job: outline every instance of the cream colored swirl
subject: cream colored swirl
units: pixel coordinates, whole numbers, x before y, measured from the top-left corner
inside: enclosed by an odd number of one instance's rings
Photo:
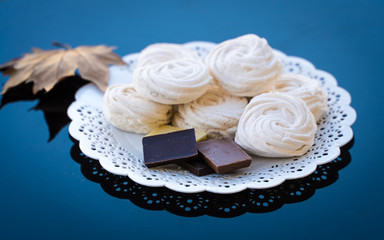
[[[284,93],[301,98],[308,106],[315,117],[318,122],[327,110],[327,103],[328,97],[326,93],[317,81],[303,75],[295,74],[291,73],[282,74],[277,81],[275,87],[275,91]]]
[[[215,86],[211,86],[204,95],[190,103],[179,105],[178,106],[173,118],[172,123],[175,126],[186,128],[194,128],[207,133],[208,138],[216,138],[227,137],[233,139],[237,128],[237,125],[241,115],[247,104],[247,99],[245,98],[232,96],[223,94],[219,87]]]
[[[211,79],[211,78],[206,67],[202,61],[189,58],[182,58],[169,61],[135,69],[133,75],[133,82],[138,93],[147,98],[156,102],[167,104],[180,104],[190,102],[196,99],[205,93]]]
[[[138,95],[133,86],[129,84],[119,84],[108,87],[105,93],[103,101],[103,110],[106,121],[121,130],[143,134],[145,134],[162,125],[169,123],[172,113],[172,106],[158,103],[148,100]]]
[[[275,55],[265,39],[253,34],[249,34],[237,38],[225,41],[216,46],[208,55],[206,59],[206,63],[211,74],[218,85],[222,87],[225,92],[232,95],[252,97],[265,92],[270,91],[273,87],[276,80],[282,72],[282,65],[280,60]]]
[[[148,66],[153,64],[165,62],[171,60],[183,58],[190,58],[199,59],[198,55],[193,51],[188,49],[183,46],[178,44],[162,43],[159,43],[150,45],[141,51],[138,58],[136,67],[141,67]]]
[[[317,126],[313,115],[307,105],[300,98],[281,93],[265,93],[253,98],[247,106],[240,119],[236,134],[235,141],[243,148],[253,154],[266,157],[283,157],[300,156],[307,152],[314,142],[314,137],[317,130]]]

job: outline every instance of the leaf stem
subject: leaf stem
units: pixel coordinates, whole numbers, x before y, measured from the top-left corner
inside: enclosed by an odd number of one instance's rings
[[[66,50],[72,49],[70,45],[69,44],[65,44],[54,41],[52,43],[53,46],[68,49]]]

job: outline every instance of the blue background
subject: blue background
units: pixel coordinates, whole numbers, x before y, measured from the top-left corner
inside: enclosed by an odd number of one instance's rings
[[[86,179],[81,172],[79,164],[71,159],[70,150],[73,144],[69,137],[67,128],[63,129],[55,139],[48,143],[49,134],[42,111],[30,111],[37,101],[27,101],[10,104],[0,110],[0,239],[103,239],[107,238],[152,239],[201,239],[207,238],[228,239],[256,238],[263,239],[380,239],[383,223],[383,178],[384,162],[382,154],[383,144],[383,105],[382,96],[384,85],[384,1],[227,1],[81,1],[1,0],[0,5],[0,63],[4,62],[30,51],[32,47],[51,49],[51,41],[55,40],[75,46],[105,44],[118,47],[115,52],[121,55],[139,51],[149,44],[157,42],[182,43],[193,40],[219,42],[248,33],[255,33],[268,39],[271,46],[288,54],[302,57],[310,61],[317,67],[333,74],[340,85],[352,95],[352,106],[356,109],[358,117],[354,126],[355,142],[350,152],[353,161],[339,173],[339,178],[334,184],[316,191],[315,195],[306,201],[284,205],[281,209],[265,214],[247,213],[234,218],[219,218],[204,216],[190,218],[178,216],[166,211],[151,211],[139,207],[129,201],[113,197],[104,192],[98,184]],[[5,77],[0,79],[1,85],[7,81]]]

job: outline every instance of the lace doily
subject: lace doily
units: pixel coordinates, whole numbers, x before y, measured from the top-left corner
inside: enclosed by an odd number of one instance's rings
[[[99,160],[102,167],[113,174],[127,176],[134,181],[145,186],[158,187],[164,186],[177,192],[192,193],[206,191],[216,193],[236,193],[248,188],[253,189],[262,189],[274,187],[290,179],[302,178],[314,172],[317,166],[327,163],[337,158],[340,153],[340,147],[349,142],[353,136],[351,126],[357,117],[354,109],[349,106],[351,98],[348,92],[338,86],[335,78],[328,73],[317,69],[309,62],[299,57],[287,56],[280,51],[274,50],[282,60],[285,72],[291,72],[306,75],[320,82],[323,87],[328,93],[328,112],[319,122],[314,144],[306,154],[300,157],[281,159],[261,158],[255,157],[250,167],[238,170],[229,174],[212,174],[207,176],[199,177],[177,166],[160,167],[148,169],[143,163],[141,140],[143,136],[118,130],[105,121],[102,112],[102,103],[103,93],[91,84],[84,86],[76,93],[75,100],[68,109],[68,115],[72,121],[69,127],[69,131],[72,137],[79,141],[79,145],[82,152],[91,158]],[[138,54],[131,54],[123,57],[128,66],[114,66],[110,68],[111,75],[109,85],[123,82],[127,83],[131,81],[132,74]],[[184,45],[198,53],[203,59],[209,51],[215,44],[206,42],[191,42]]]

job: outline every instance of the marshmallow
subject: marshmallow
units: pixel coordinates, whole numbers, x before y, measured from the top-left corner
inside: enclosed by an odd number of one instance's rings
[[[287,157],[300,156],[306,153],[313,144],[317,127],[315,119],[308,106],[300,98],[281,93],[265,93],[253,98],[247,106],[240,119],[235,138],[235,142],[247,151],[258,156],[271,157]]]
[[[165,62],[171,60],[183,58],[190,58],[199,59],[198,55],[194,52],[183,46],[178,44],[162,43],[159,43],[150,45],[141,51],[138,58],[136,67],[141,67],[148,66],[153,64]]]
[[[211,51],[206,58],[206,63],[208,68],[216,83],[229,95],[252,97],[265,92],[272,90],[275,82],[282,72],[282,65],[280,59],[276,57],[265,39],[253,34],[249,34],[240,37],[222,42],[213,49]]]
[[[194,128],[207,133],[208,138],[216,138],[227,137],[233,139],[237,128],[237,125],[241,115],[247,104],[247,99],[223,94],[219,87],[215,86],[211,86],[204,95],[192,102],[178,106],[173,118],[172,122],[174,126],[186,128]]]
[[[135,69],[133,75],[133,83],[138,93],[144,97],[153,101],[165,104],[180,104],[190,102],[196,99],[205,93],[211,79],[211,77],[206,67],[202,61],[191,58],[181,58],[155,64],[145,67],[140,67]]]
[[[302,75],[290,73],[286,73],[281,75],[281,76],[277,81],[275,87],[275,91],[284,93],[301,98],[308,106],[315,117],[318,122],[327,110],[327,103],[328,97],[325,91],[323,90],[318,81],[312,79],[308,77]]]
[[[103,101],[103,110],[106,121],[121,130],[126,131],[143,134],[145,134],[162,125],[169,123],[172,113],[172,106],[158,103],[148,100],[138,95],[133,86],[129,84],[119,84],[108,87],[105,93]]]

